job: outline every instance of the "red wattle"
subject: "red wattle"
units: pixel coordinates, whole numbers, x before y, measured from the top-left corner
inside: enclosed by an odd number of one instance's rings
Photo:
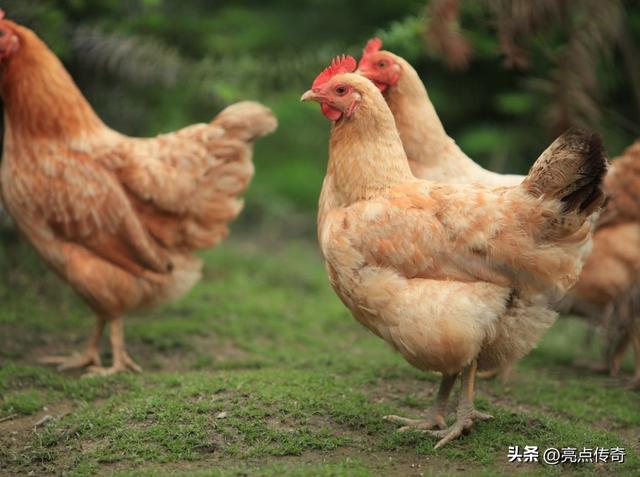
[[[376,80],[372,80],[374,84],[381,92],[385,92],[386,90],[389,86],[387,83],[384,83]]]
[[[321,108],[322,112],[326,117],[332,121],[336,121],[340,119],[343,113],[339,110],[332,107],[325,103],[321,103]]]

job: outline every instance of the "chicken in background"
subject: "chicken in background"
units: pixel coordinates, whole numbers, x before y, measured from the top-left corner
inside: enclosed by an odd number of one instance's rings
[[[612,205],[624,196],[626,211],[610,210],[605,216],[617,216],[615,223],[606,218],[596,223],[593,239],[593,254],[588,256],[581,278],[575,288],[559,307],[589,318],[591,322],[604,325],[608,339],[609,370],[616,375],[628,344],[632,343],[636,354],[636,381],[640,380],[640,344],[634,336],[634,320],[619,313],[615,310],[629,310],[628,302],[632,299],[633,291],[640,283],[640,193],[633,193],[640,189],[640,147],[637,143],[624,154],[629,160],[614,160],[610,176],[605,182],[605,193],[612,197]],[[388,51],[382,50],[382,41],[375,37],[366,44],[358,68],[359,73],[371,80],[382,92],[393,114],[412,172],[419,178],[450,183],[477,183],[489,186],[506,186],[518,184],[525,176],[499,174],[484,169],[469,158],[446,132],[429,97],[426,89],[415,69],[404,59]],[[502,370],[502,378],[506,381],[511,373],[511,368]],[[620,184],[622,176],[626,182]],[[632,312],[640,316],[640,311]]]
[[[478,369],[493,369],[515,361],[531,350],[556,318],[547,303],[564,295],[580,276],[582,250],[590,235],[590,219],[604,201],[601,184],[608,164],[598,135],[573,130],[558,138],[535,163],[527,177],[518,186],[493,189],[473,184],[443,184],[414,178],[392,115],[378,87],[362,76],[354,73],[357,64],[353,57],[338,58],[318,76],[301,100],[320,102],[322,113],[332,121],[328,164],[319,202],[318,223],[319,244],[332,287],[357,320],[396,349],[410,364],[422,370],[443,373],[436,403],[423,420],[387,415],[387,419],[403,425],[401,430],[418,429],[440,438],[437,449],[472,427],[474,421],[492,417],[473,408],[475,374]],[[454,425],[444,430],[447,401],[457,376],[461,375],[462,389]]]
[[[631,344],[635,357],[635,371],[631,385],[640,388],[640,140],[627,149],[621,157],[614,159],[604,182],[605,191],[608,197],[607,206],[599,220],[593,241],[593,249],[578,282],[565,299],[565,306],[573,312],[579,313],[597,323],[602,323],[605,330],[606,358],[605,367],[613,377],[618,374],[627,349]]]
[[[240,196],[247,188],[253,175],[252,152],[254,140],[276,130],[277,121],[269,109],[255,102],[242,102],[229,106],[208,124],[196,124],[175,132],[148,139],[127,137],[107,127],[95,113],[59,60],[32,30],[5,19],[0,19],[0,86],[5,112],[4,150],[0,173],[2,197],[7,210],[18,228],[46,262],[81,295],[97,315],[97,323],[86,350],[80,355],[42,358],[44,362],[58,364],[60,369],[89,367],[89,373],[106,374],[141,369],[129,356],[124,346],[123,314],[140,307],[153,305],[182,296],[200,279],[202,262],[193,252],[219,243],[228,234],[228,223],[238,216],[244,204]],[[110,325],[113,365],[107,368],[100,367],[99,340],[106,322]]]
[[[436,181],[462,183],[477,183],[489,186],[510,186],[519,184],[525,176],[499,174],[486,170],[469,158],[446,132],[429,97],[426,89],[414,68],[404,59],[390,52],[382,50],[382,41],[378,38],[373,38],[366,44],[358,68],[358,72],[372,81],[383,93],[388,105],[394,116],[398,132],[402,140],[412,172],[416,177]]]

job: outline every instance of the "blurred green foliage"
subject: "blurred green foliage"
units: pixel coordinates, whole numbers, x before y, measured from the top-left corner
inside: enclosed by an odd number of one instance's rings
[[[544,87],[554,67],[554,55],[567,43],[567,32],[552,27],[531,40],[531,68],[524,71],[505,68],[494,26],[480,2],[462,2],[461,27],[474,48],[474,58],[467,69],[453,72],[424,38],[429,19],[425,0],[386,0],[367,3],[355,0],[250,1],[160,0],[134,0],[127,2],[112,0],[6,0],[3,5],[8,17],[33,28],[63,60],[102,118],[111,126],[130,135],[153,135],[211,119],[225,104],[242,99],[258,99],[274,109],[280,120],[279,132],[258,144],[255,160],[258,174],[248,196],[248,216],[255,218],[265,213],[313,213],[325,168],[329,125],[313,106],[299,104],[298,97],[333,56],[345,52],[357,55],[369,36],[380,35],[388,48],[412,62],[422,76],[446,128],[468,154],[484,166],[499,171],[524,173],[552,138],[548,114],[549,103],[556,99]],[[620,153],[640,132],[639,113],[631,91],[630,77],[617,53],[598,59],[600,119],[593,126],[603,133],[611,156]],[[625,1],[625,21],[632,40],[640,39],[640,4]]]

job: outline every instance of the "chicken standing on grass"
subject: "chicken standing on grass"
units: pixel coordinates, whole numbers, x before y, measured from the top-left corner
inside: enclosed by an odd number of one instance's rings
[[[218,244],[228,233],[227,224],[240,213],[243,203],[239,196],[247,187],[253,174],[252,141],[275,130],[278,122],[267,108],[257,103],[243,102],[229,106],[210,123],[193,125],[176,132],[148,139],[127,137],[109,128],[99,119],[59,60],[32,31],[11,21],[0,19],[0,86],[5,112],[4,150],[0,173],[2,197],[7,210],[18,227],[46,262],[80,294],[97,314],[97,324],[85,353],[70,357],[48,357],[42,361],[58,364],[61,369],[91,366],[90,373],[107,374],[128,370],[141,371],[125,351],[122,318],[130,310],[180,297],[200,279],[202,263],[192,252]],[[113,365],[109,368],[100,367],[98,343],[106,322],[110,324]]]
[[[631,343],[635,351],[636,367],[634,383],[640,384],[640,337],[637,289],[640,285],[640,192],[640,146],[636,144],[628,149],[622,158],[615,160],[605,182],[605,193],[611,200],[603,218],[594,224],[593,251],[585,246],[585,252],[589,252],[579,281],[560,305],[560,309],[588,317],[592,322],[604,324],[607,331],[609,354],[607,366],[612,374],[617,374],[627,346]],[[415,69],[404,59],[382,48],[382,41],[375,37],[366,44],[357,71],[372,81],[382,92],[392,113],[413,173],[419,178],[450,183],[477,183],[489,186],[507,186],[519,184],[525,176],[499,174],[484,169],[470,159],[447,134],[430,100],[426,89]],[[511,368],[502,370],[504,380],[510,375]]]
[[[564,295],[580,274],[582,249],[590,234],[589,217],[599,209],[604,199],[600,184],[608,166],[599,136],[574,130],[560,137],[544,152],[520,186],[492,189],[477,185],[441,184],[413,178],[392,114],[379,90],[367,79],[354,73],[357,64],[352,57],[338,58],[318,76],[301,100],[319,102],[324,115],[332,121],[329,160],[320,198],[318,218],[318,236],[329,279],[339,297],[361,323],[400,352],[409,363],[425,371],[439,371],[443,375],[436,403],[424,419],[414,420],[391,415],[386,418],[404,425],[403,429],[416,428],[442,438],[435,447],[440,447],[469,429],[475,420],[491,417],[473,409],[473,394],[476,369],[490,369],[519,359],[533,347],[556,318],[546,303]],[[446,430],[432,430],[444,427],[447,398],[459,373],[463,384],[455,423]]]

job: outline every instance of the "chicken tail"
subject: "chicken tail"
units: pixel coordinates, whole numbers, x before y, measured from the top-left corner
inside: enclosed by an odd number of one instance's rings
[[[242,210],[244,202],[241,196],[248,186],[254,173],[253,159],[253,144],[255,140],[274,131],[277,126],[277,120],[272,112],[266,107],[256,102],[244,101],[230,105],[218,114],[208,126],[199,125],[183,133],[196,138],[207,150],[208,170],[199,176],[199,186],[191,201],[189,218],[185,223],[181,237],[183,247],[190,250],[210,247],[218,243],[228,235],[228,223],[235,219]]]
[[[225,131],[228,138],[246,142],[251,142],[257,139],[273,132],[277,127],[278,123],[276,118],[270,109],[259,103],[251,101],[242,101],[229,106],[219,113],[212,122],[212,125],[221,126]]]
[[[607,171],[608,161],[601,138],[598,134],[576,128],[572,128],[560,136],[548,147],[534,164],[522,185],[534,196],[559,200],[562,204],[562,214],[576,214],[586,218],[603,205],[605,197],[603,189],[603,179]]]
[[[515,206],[512,210],[522,218],[521,224],[529,230],[532,250],[528,256],[525,267],[518,270],[513,276],[523,297],[527,297],[534,293],[543,293],[552,304],[561,299],[577,281],[586,258],[590,252],[592,243],[591,238],[601,207],[604,202],[603,179],[607,171],[608,161],[600,137],[594,133],[573,129],[563,134],[548,147],[532,167],[529,174],[519,187],[508,190],[518,196],[524,195],[535,198],[532,208]]]

